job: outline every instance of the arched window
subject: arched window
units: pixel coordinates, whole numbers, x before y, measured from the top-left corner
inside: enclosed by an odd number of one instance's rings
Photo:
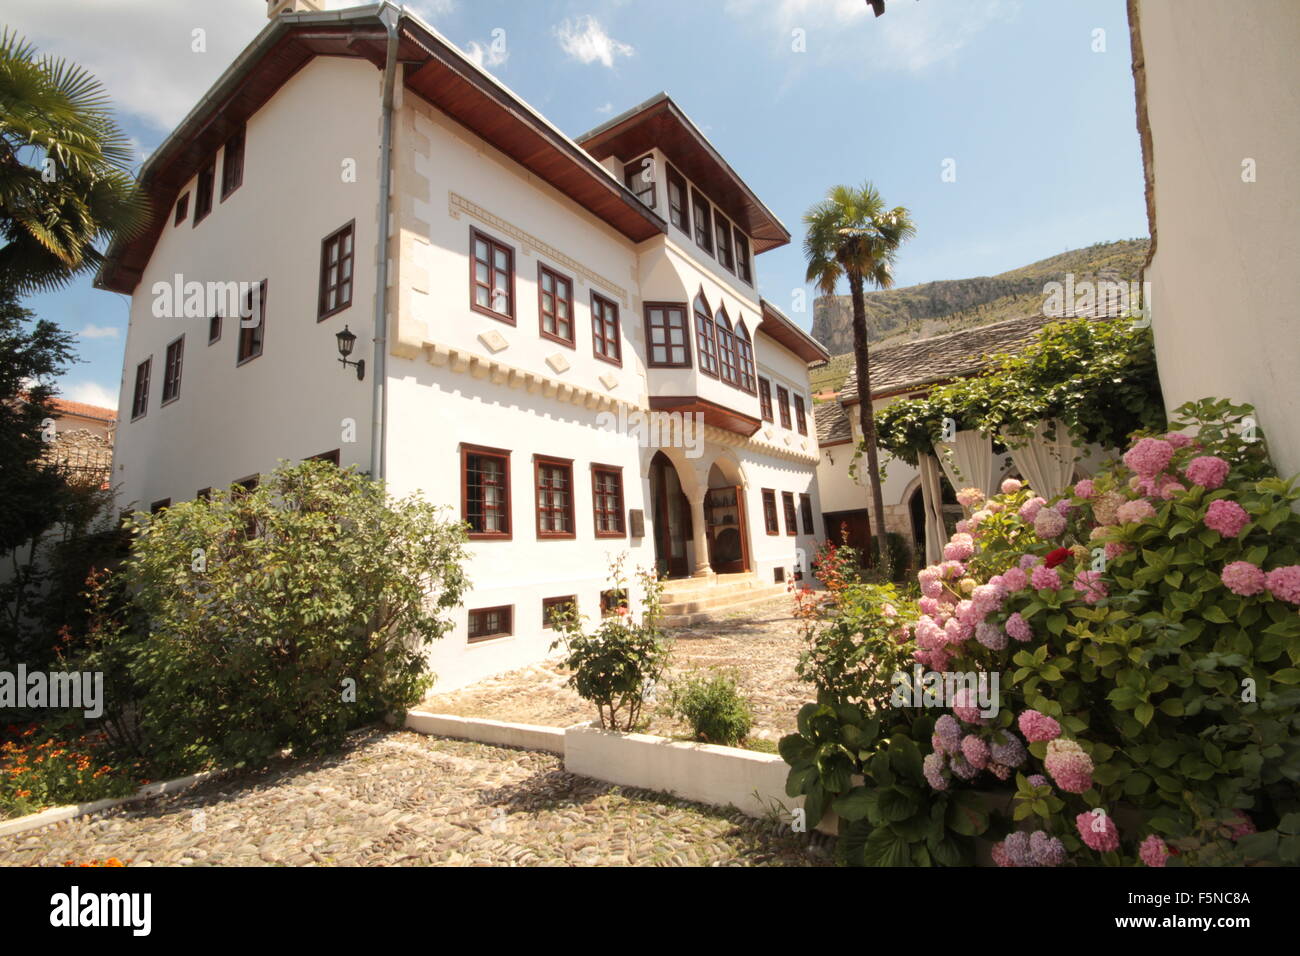
[[[708,304],[701,292],[694,302],[695,321],[700,370],[707,374],[717,378],[718,370],[714,326]]]
[[[722,381],[734,385],[738,385],[735,345],[732,327],[725,311],[725,307],[721,306],[715,315],[714,322],[716,331],[719,371],[719,375]]]
[[[737,322],[735,336],[738,362],[740,387],[747,392],[754,394],[756,390],[756,374],[752,341],[743,319]]]

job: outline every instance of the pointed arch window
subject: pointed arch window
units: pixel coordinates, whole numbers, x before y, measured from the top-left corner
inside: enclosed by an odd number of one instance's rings
[[[713,377],[718,377],[718,364],[714,325],[708,304],[701,292],[694,301],[695,320],[700,370]]]
[[[727,316],[724,305],[720,307],[715,316],[714,322],[716,331],[719,371],[719,375],[722,381],[732,385],[737,385],[738,381],[735,340],[730,322]]]
[[[739,388],[751,394],[756,394],[756,375],[752,340],[743,319],[737,322],[735,336],[739,377]]]

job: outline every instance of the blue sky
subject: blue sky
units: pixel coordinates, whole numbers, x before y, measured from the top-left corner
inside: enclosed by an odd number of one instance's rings
[[[909,207],[919,233],[901,252],[897,284],[994,274],[1085,244],[1147,235],[1124,0],[890,0],[885,17],[872,18],[863,0],[528,0],[425,0],[409,4],[451,40],[481,56],[487,67],[564,131],[574,136],[662,90],[669,92],[795,236],[791,244],[757,259],[761,293],[786,309],[803,280],[801,215],[834,183],[873,181],[888,202]],[[146,156],[265,22],[264,0],[6,0],[5,20],[47,51],[70,57],[101,76],[118,106],[121,122]],[[66,396],[115,406],[126,330],[126,297],[92,289],[87,278],[64,290],[30,298],[25,305],[79,335],[80,364],[61,383]],[[205,29],[206,52],[193,52],[193,29]],[[942,178],[946,159],[955,161],[955,182]],[[811,309],[795,318],[808,327]]]

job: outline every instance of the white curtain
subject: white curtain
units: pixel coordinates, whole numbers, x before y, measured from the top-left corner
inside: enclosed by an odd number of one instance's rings
[[[945,475],[955,492],[968,487],[978,488],[988,497],[996,492],[995,482],[998,476],[995,466],[991,437],[977,430],[964,430],[956,432],[955,441],[950,443],[935,443],[934,448]]]
[[[942,496],[939,463],[934,456],[922,453],[918,457],[923,506],[925,518],[925,533],[926,563],[933,564],[942,559],[942,552],[946,539],[946,529],[944,525],[942,513]]]
[[[1071,481],[1075,468],[1075,459],[1079,452],[1068,429],[1060,422],[1040,422],[1026,439],[1017,438],[1020,447],[1010,447],[1012,459],[1021,476],[1037,494],[1049,500],[1064,491]],[[1050,440],[1045,436],[1051,425],[1055,425],[1055,438]]]

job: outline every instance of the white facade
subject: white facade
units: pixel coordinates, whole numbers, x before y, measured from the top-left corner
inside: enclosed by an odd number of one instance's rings
[[[807,344],[757,298],[756,287],[723,268],[674,225],[637,242],[399,82],[395,103],[390,216],[385,445],[386,479],[393,494],[419,493],[465,518],[465,448],[493,449],[508,460],[509,535],[472,538],[468,571],[472,585],[453,632],[435,646],[430,659],[443,690],[541,658],[555,635],[543,626],[543,600],[574,595],[583,614],[597,616],[611,556],[710,580],[715,571],[748,573],[770,584],[779,569],[796,569],[823,534],[816,481],[818,453],[809,397]],[[370,466],[371,387],[382,72],[363,58],[316,56],[247,119],[243,182],[225,201],[218,199],[205,219],[165,225],[134,288],[124,369],[115,471],[125,505],[179,500],[271,469],[276,463],[338,450],[342,466]],[[763,421],[758,394],[700,372],[696,331],[689,329],[690,368],[649,367],[645,302],[691,304],[700,295],[750,335],[756,375],[801,397],[807,409],[806,429]],[[208,346],[208,318],[157,318],[152,288],[178,274],[201,281],[268,281],[262,354],[236,364],[237,321],[227,317],[220,341]],[[513,322],[472,308],[472,229],[511,251]],[[352,305],[317,321],[323,239],[351,221],[355,229]],[[538,530],[536,456],[570,461],[570,537],[547,536]],[[696,445],[656,448],[623,426],[652,409],[704,413],[709,421]],[[551,269],[572,284],[572,345],[541,335],[539,265]],[[622,474],[621,533],[597,536],[592,468],[595,464]],[[597,294],[618,309],[618,363],[596,355],[591,310]],[[471,610],[512,607],[510,634],[470,641]],[[179,398],[161,405],[166,347],[183,333],[185,344]],[[345,324],[359,337],[354,357],[368,360],[365,382],[338,366],[335,335]],[[152,384],[145,414],[132,420],[137,366],[152,356]],[[765,522],[764,490],[774,491],[779,529],[770,535]],[[740,513],[721,506],[730,487],[740,489]],[[736,561],[719,559],[724,539],[740,546]],[[796,528],[785,519],[784,494],[796,503]],[[611,172],[637,156],[605,158]],[[643,516],[644,534],[633,537],[635,511]],[[340,173],[354,160],[355,182]],[[618,177],[611,185],[634,204]],[[671,566],[664,548],[682,551]]]

